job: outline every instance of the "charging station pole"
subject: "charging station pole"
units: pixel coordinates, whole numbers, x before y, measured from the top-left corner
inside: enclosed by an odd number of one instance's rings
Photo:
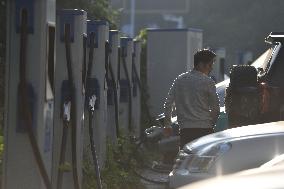
[[[106,153],[106,140],[107,118],[107,94],[106,71],[106,59],[105,55],[106,51],[105,52],[106,43],[108,39],[109,27],[107,21],[88,21],[87,28],[88,37],[93,31],[95,38],[95,44],[94,53],[93,64],[91,72],[91,80],[86,82],[89,82],[88,86],[94,91],[95,97],[95,101],[93,121],[94,125],[93,124],[94,131],[93,135],[95,144],[97,151],[99,162],[100,167],[103,167]],[[89,48],[87,52],[90,50]]]
[[[84,51],[83,44],[84,38],[86,35],[86,23],[87,13],[82,10],[61,10],[57,11],[57,18],[56,55],[55,82],[55,98],[54,121],[53,170],[52,184],[54,188],[73,189],[77,189],[81,188],[82,182],[83,143],[84,103],[83,76],[82,78],[83,70]]]
[[[133,111],[132,116],[134,133],[136,137],[139,137],[140,136],[141,122],[141,89],[139,88],[140,76],[141,48],[141,41],[135,40],[134,42],[134,46],[132,71],[133,91]]]
[[[5,141],[2,188],[11,189],[42,189],[51,188],[51,182],[52,141],[53,125],[53,77],[54,55],[55,7],[55,0],[24,0],[8,0],[7,5],[7,56],[5,102],[5,124],[4,135]]]
[[[226,53],[226,49],[224,48],[216,48],[218,49],[214,49],[214,50],[217,55],[216,59],[216,63],[213,65],[213,69],[211,75],[216,79],[216,83],[220,82],[224,80],[225,70],[225,63]]]
[[[132,78],[131,74],[132,70],[132,60],[133,46],[133,42],[132,38],[125,37],[121,37],[120,40],[120,60],[121,58],[120,65],[120,106],[119,104],[120,111],[119,113],[120,121],[119,125],[124,132],[129,133],[132,129],[131,117],[132,109],[131,111],[132,105]]]
[[[109,64],[108,85],[108,98],[107,103],[108,101],[108,106],[107,111],[108,109],[107,135],[110,139],[112,142],[116,142],[117,136],[118,135],[119,135],[119,101],[118,103],[119,96],[119,92],[118,87],[119,89],[118,78],[118,53],[119,39],[119,35],[117,30],[111,30],[109,33],[109,46],[110,50],[109,59]]]

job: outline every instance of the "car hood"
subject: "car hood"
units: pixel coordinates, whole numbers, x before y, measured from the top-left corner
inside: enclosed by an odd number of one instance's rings
[[[239,138],[255,136],[257,137],[261,135],[273,134],[277,133],[284,132],[284,121],[280,121],[278,122],[274,122],[261,124],[245,126],[229,129],[215,133],[199,138],[185,145],[183,149],[186,153],[194,153],[204,146],[209,145],[214,143],[218,143],[224,141],[235,140],[233,139]]]
[[[181,189],[212,189],[229,188],[233,189],[246,188],[271,189],[276,189],[283,188],[284,184],[283,177],[284,166],[282,165],[283,166],[278,166],[270,167],[265,169],[261,168],[257,168],[237,173],[231,175],[223,176],[206,180],[191,184],[188,185],[180,188]]]
[[[260,166],[260,168],[264,168],[276,166],[280,166],[278,165],[284,166],[284,154],[280,154],[282,155],[277,156],[271,160]]]

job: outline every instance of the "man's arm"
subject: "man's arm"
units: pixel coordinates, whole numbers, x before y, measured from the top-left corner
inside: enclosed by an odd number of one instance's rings
[[[213,125],[215,125],[219,116],[220,112],[219,98],[218,97],[216,90],[215,82],[213,81],[209,83],[209,92],[208,90],[209,96],[209,104],[211,112],[212,124]]]
[[[171,123],[172,111],[173,111],[174,103],[174,98],[176,87],[176,80],[175,80],[172,85],[169,91],[166,99],[164,105],[164,109],[165,119],[164,121],[165,127],[170,127]]]

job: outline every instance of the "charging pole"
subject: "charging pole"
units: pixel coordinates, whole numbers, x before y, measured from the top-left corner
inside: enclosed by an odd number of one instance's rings
[[[5,102],[5,126],[4,135],[5,141],[3,181],[2,188],[17,189],[42,189],[51,188],[50,178],[51,174],[52,148],[53,118],[53,77],[54,55],[55,7],[55,1],[51,0],[28,0],[24,1],[20,0],[9,0],[7,3],[7,56]]]
[[[106,73],[107,63],[105,55],[106,51],[106,43],[108,39],[109,27],[107,21],[88,21],[88,25],[87,27],[88,33],[87,31],[89,37],[92,32],[95,37],[94,41],[95,43],[93,63],[92,69],[90,75],[91,76],[89,81],[87,81],[87,86],[89,86],[91,91],[93,91],[95,96],[95,102],[93,120],[93,126],[94,132],[93,134],[100,167],[103,167],[106,153],[106,140],[107,118],[107,92]],[[90,48],[86,51],[89,52]]]
[[[216,61],[217,62],[213,65],[213,69],[211,74],[214,78],[216,81],[216,83],[220,82],[224,80],[225,70],[225,63],[226,53],[226,49],[224,48],[216,48],[218,49],[214,49],[216,54],[217,54]]]
[[[140,132],[141,126],[140,127],[141,121],[141,90],[139,86],[141,80],[140,79],[140,73],[141,45],[141,41],[135,40],[134,42],[134,46],[132,71],[133,91],[133,111],[132,116],[134,132],[135,136],[138,137],[140,136]]]
[[[84,95],[82,73],[83,75],[83,62],[84,58],[83,51],[84,38],[86,35],[86,23],[87,13],[82,10],[61,10],[57,11],[57,18],[56,55],[55,82],[55,98],[54,121],[53,170],[52,184],[53,188],[72,189],[77,189],[81,188],[82,178],[83,134],[83,124],[84,120],[83,116],[84,108]]]
[[[132,78],[131,74],[132,70],[132,60],[133,46],[133,42],[132,38],[125,37],[121,37],[120,40],[120,60],[121,58],[120,65],[120,103],[119,107],[120,109],[119,113],[120,121],[119,125],[123,131],[129,133],[132,129],[132,115],[131,117],[132,109]]]
[[[116,139],[119,134],[119,101],[118,103],[119,96],[119,92],[118,87],[119,89],[118,78],[118,53],[119,39],[119,35],[117,30],[111,30],[109,33],[109,53],[110,51],[109,58],[109,64],[108,85],[108,101],[107,99],[108,105],[108,109],[107,107],[108,113],[108,125],[107,134],[110,139],[112,142],[116,142]]]

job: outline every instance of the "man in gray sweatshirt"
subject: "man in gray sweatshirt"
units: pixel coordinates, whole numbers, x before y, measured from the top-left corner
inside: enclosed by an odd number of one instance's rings
[[[194,55],[194,70],[179,75],[174,81],[168,93],[168,95],[164,105],[165,121],[165,127],[170,127],[172,112],[175,106],[176,109],[177,119],[180,126],[180,149],[187,143],[195,139],[208,134],[213,133],[213,128],[216,122],[220,112],[219,99],[216,90],[215,83],[209,76],[209,74],[212,70],[216,55],[214,52],[208,49],[204,49],[196,52]]]

